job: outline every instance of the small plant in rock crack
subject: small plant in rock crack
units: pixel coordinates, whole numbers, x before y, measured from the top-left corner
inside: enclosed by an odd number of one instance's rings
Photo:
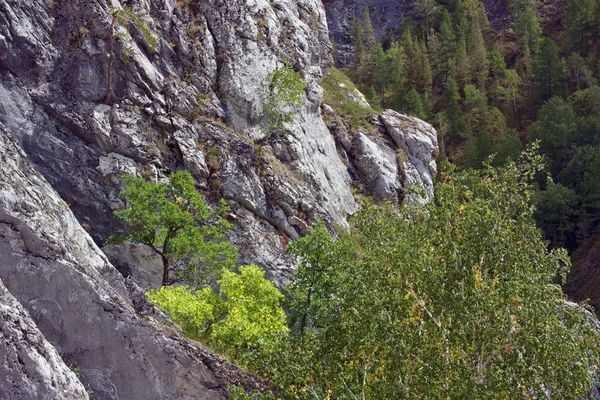
[[[264,87],[267,94],[266,102],[263,108],[263,112],[268,115],[269,123],[267,130],[278,128],[283,128],[283,123],[293,123],[293,114],[290,107],[301,107],[306,86],[306,82],[299,72],[294,71],[289,63],[285,61],[284,66],[268,74],[265,80]]]

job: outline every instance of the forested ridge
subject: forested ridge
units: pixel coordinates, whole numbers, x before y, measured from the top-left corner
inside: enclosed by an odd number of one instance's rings
[[[402,30],[393,32],[380,42],[372,26],[368,8],[354,17],[351,31],[355,50],[355,66],[344,71],[365,94],[373,109],[390,108],[414,115],[432,123],[438,131],[441,157],[460,167],[479,168],[487,157],[495,153],[492,165],[501,165],[509,158],[514,160],[526,144],[539,139],[541,153],[546,159],[546,172],[538,176],[535,183],[537,190],[533,198],[538,210],[534,214],[538,226],[543,229],[551,247],[564,247],[574,253],[574,268],[566,289],[578,300],[590,297],[597,307],[598,295],[594,277],[586,274],[597,265],[600,222],[600,43],[600,2],[593,0],[567,0],[564,5],[544,3],[528,0],[514,0],[508,3],[511,23],[507,30],[497,31],[491,28],[482,2],[476,0],[440,1],[417,1],[418,15],[402,19]],[[561,5],[565,11],[559,22],[543,26],[541,17]]]

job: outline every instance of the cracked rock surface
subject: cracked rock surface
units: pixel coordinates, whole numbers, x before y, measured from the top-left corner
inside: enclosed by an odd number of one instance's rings
[[[114,37],[110,37],[111,11],[106,0],[0,0],[0,274],[0,278],[65,364],[78,371],[80,381],[94,399],[126,400],[147,399],[224,399],[227,384],[240,383],[251,389],[264,385],[203,348],[184,340],[176,327],[146,299],[143,290],[160,285],[160,264],[148,262],[143,246],[127,243],[120,246],[107,246],[107,238],[124,230],[112,212],[125,206],[118,196],[126,173],[161,182],[173,171],[185,169],[192,173],[198,189],[211,205],[224,198],[232,209],[226,217],[234,224],[229,239],[240,249],[239,264],[257,263],[278,286],[285,284],[294,272],[295,261],[284,249],[289,242],[310,232],[312,224],[319,218],[335,233],[335,226],[348,227],[347,220],[359,207],[350,188],[360,182],[376,198],[408,199],[405,184],[430,185],[435,166],[430,149],[437,146],[433,129],[398,114],[385,112],[371,124],[375,134],[354,132],[341,125],[335,128],[322,120],[322,82],[332,63],[325,12],[321,0],[227,0],[203,1],[147,0],[111,1],[123,16],[133,10],[137,18],[125,18],[116,24]],[[266,100],[265,77],[287,62],[306,82],[302,106],[291,109],[293,121],[280,129],[267,129],[270,121],[263,111]],[[51,382],[42,374],[30,384],[64,384],[73,376],[66,372]],[[113,49],[111,100],[106,104],[111,44]],[[401,147],[408,157],[399,165],[397,153]],[[73,380],[73,393],[82,388]]]

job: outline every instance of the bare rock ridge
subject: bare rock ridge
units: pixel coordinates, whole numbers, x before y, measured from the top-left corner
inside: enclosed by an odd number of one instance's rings
[[[232,209],[228,217],[235,225],[229,239],[240,249],[240,263],[256,263],[268,270],[266,275],[280,285],[290,278],[295,262],[285,251],[286,243],[308,233],[313,222],[322,218],[328,226],[347,226],[347,217],[359,209],[351,188],[361,182],[374,197],[419,202],[431,199],[437,144],[433,128],[424,122],[389,111],[373,119],[371,127],[360,132],[322,120],[322,78],[327,75],[332,62],[324,7],[320,0],[236,0],[201,2],[166,0],[113,0],[113,11],[105,0],[0,0],[0,256],[0,322],[0,354],[17,361],[0,380],[0,398],[85,398],[118,400],[155,399],[224,399],[229,383],[259,388],[261,384],[202,347],[184,340],[177,328],[145,298],[142,289],[158,284],[140,246],[105,247],[107,237],[124,229],[112,212],[124,205],[118,197],[124,172],[162,181],[174,170],[187,169],[193,174],[198,188],[211,203],[224,197]],[[294,110],[294,121],[282,130],[266,131],[264,80],[269,73],[282,66],[285,60],[307,81],[303,106]],[[110,105],[104,104],[109,73],[109,49],[111,40],[115,57]],[[111,14],[116,9],[123,17],[115,28],[115,37],[109,38]],[[420,188],[413,196],[407,189],[412,186]],[[50,368],[58,371],[50,377],[45,372]],[[15,390],[16,381],[24,394]]]

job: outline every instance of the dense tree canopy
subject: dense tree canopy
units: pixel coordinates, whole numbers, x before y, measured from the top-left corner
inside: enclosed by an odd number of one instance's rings
[[[232,267],[238,254],[230,243],[224,240],[224,235],[232,225],[221,216],[228,208],[223,200],[217,209],[213,210],[206,205],[201,195],[196,190],[194,180],[188,171],[179,171],[172,174],[167,183],[153,182],[127,174],[124,179],[124,189],[120,195],[127,205],[125,209],[115,211],[115,215],[124,221],[127,230],[125,234],[111,238],[112,242],[121,243],[127,240],[136,243],[141,243],[150,247],[163,263],[163,272],[162,285],[168,285],[183,279],[194,285],[199,285],[217,274],[225,267]],[[187,268],[178,268],[178,264],[187,259]]]

